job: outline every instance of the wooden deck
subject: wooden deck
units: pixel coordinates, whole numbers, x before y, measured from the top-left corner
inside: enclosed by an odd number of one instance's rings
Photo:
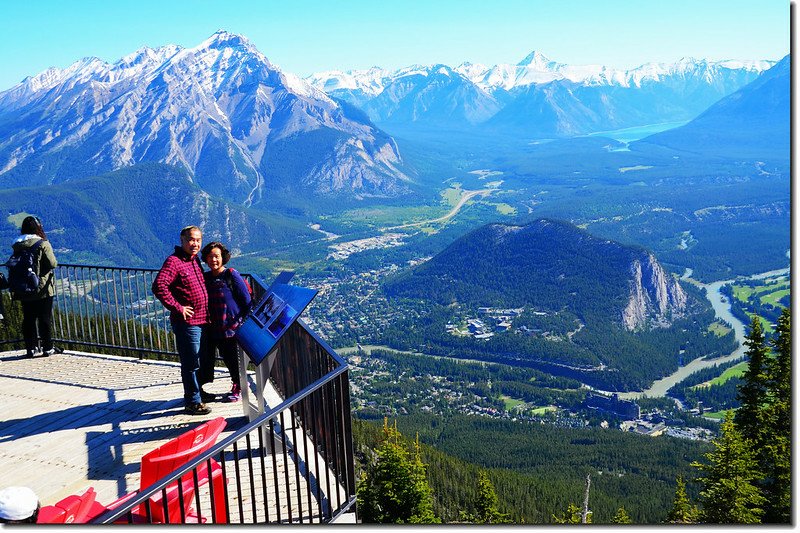
[[[36,492],[43,505],[51,504],[70,494],[79,493],[92,485],[98,493],[98,501],[108,503],[139,487],[139,465],[142,455],[193,426],[218,416],[226,417],[228,424],[220,440],[247,423],[241,403],[211,403],[212,413],[204,416],[184,415],[179,365],[173,362],[149,361],[79,352],[68,352],[47,357],[25,358],[20,350],[0,353],[0,389],[3,393],[0,414],[0,487],[16,485],[28,486]],[[303,476],[298,476],[293,461],[282,453],[266,454],[262,462],[270,469],[279,468],[279,475],[265,470],[266,478],[288,479],[291,493],[300,495],[311,494]],[[229,391],[230,383],[226,369],[218,369],[215,382],[205,388],[211,392],[222,393]],[[318,505],[314,498],[301,504],[301,512],[294,511],[294,522],[303,514],[318,515]],[[272,509],[273,520],[279,510],[285,518],[292,512],[290,501],[281,503],[281,509]],[[252,506],[246,494],[242,499],[245,516],[252,518]],[[238,499],[231,510],[233,523],[239,521]]]

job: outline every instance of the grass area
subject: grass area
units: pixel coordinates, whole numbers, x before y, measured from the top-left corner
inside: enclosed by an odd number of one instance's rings
[[[767,333],[772,333],[773,329],[771,323],[762,317],[759,316],[758,318],[764,332]],[[750,320],[756,315],[754,313],[746,312],[747,315]]]
[[[446,213],[441,206],[377,206],[379,207],[359,208],[346,211],[332,218],[343,224],[359,226],[367,225],[379,227],[401,225],[439,217]]]
[[[431,235],[437,233],[438,231],[437,229],[432,226],[423,226],[419,228],[421,232],[427,235]]]
[[[787,288],[782,290],[778,290],[762,296],[760,298],[762,304],[769,304],[775,306],[780,305],[779,300],[786,296],[790,295],[790,290],[791,289]]]
[[[505,409],[508,411],[510,411],[519,406],[524,404],[525,402],[521,400],[515,399],[501,394],[501,400],[503,400]]]
[[[452,207],[456,206],[461,198],[463,191],[461,188],[461,184],[455,182],[452,186],[444,190],[440,193],[444,202]]]
[[[508,204],[504,203],[496,203],[498,204],[493,204],[499,214],[506,215],[512,215],[512,216],[517,214],[517,209]]]
[[[777,306],[780,299],[790,294],[790,286],[788,280],[784,279],[772,280],[767,280],[765,284],[757,287],[752,287],[745,285],[733,284],[733,293],[735,298],[741,302],[746,303],[753,297],[758,297],[762,304],[769,304]]]
[[[557,411],[557,407],[553,406],[545,406],[541,407],[538,407],[531,410],[531,414],[534,416],[540,416],[545,414],[549,412],[553,412]]]
[[[14,214],[7,216],[8,223],[9,222],[17,227],[21,227],[22,221],[27,217],[32,215],[26,212],[22,212]]]
[[[732,330],[721,322],[714,322],[708,327],[708,331],[719,337],[725,336],[727,334]]]
[[[733,377],[742,377],[748,366],[747,362],[743,362],[725,370],[721,375],[709,381],[697,385],[691,388],[699,388],[719,385],[723,384]]]
[[[743,302],[747,302],[750,296],[755,292],[754,288],[747,286],[743,286],[734,284],[732,288],[733,288],[733,294],[736,299]]]
[[[717,411],[715,412],[703,413],[703,417],[710,418],[720,420],[724,420],[726,411]]]

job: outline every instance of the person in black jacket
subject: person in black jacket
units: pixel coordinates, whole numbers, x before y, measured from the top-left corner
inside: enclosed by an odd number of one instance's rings
[[[247,309],[251,302],[251,296],[247,285],[237,270],[225,266],[230,259],[230,252],[222,243],[214,241],[203,247],[201,255],[209,268],[204,274],[209,300],[209,324],[203,332],[203,344],[200,377],[201,385],[213,381],[215,355],[218,350],[230,374],[232,383],[231,392],[224,398],[230,402],[240,401],[241,387],[239,371],[237,343],[233,337],[240,317]]]
[[[21,235],[15,240],[12,246],[15,253],[24,248],[31,248],[41,241],[37,252],[38,264],[38,273],[40,281],[38,290],[29,295],[16,297],[21,300],[23,313],[22,328],[27,357],[33,357],[36,351],[39,337],[42,343],[41,349],[44,356],[48,356],[54,353],[51,329],[53,304],[55,293],[55,282],[54,269],[58,266],[52,247],[43,228],[41,221],[36,216],[28,216],[23,220],[20,231]]]

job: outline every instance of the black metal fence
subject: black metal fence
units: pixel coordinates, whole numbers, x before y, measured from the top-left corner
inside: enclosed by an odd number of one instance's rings
[[[152,269],[126,268],[62,264],[55,269],[55,299],[53,313],[53,341],[67,349],[88,348],[95,351],[126,355],[177,356],[174,340],[169,328],[169,313],[152,294],[150,288],[158,270]],[[5,325],[1,343],[22,346],[20,331],[21,311],[19,303],[9,301],[6,292],[4,301],[5,313]]]
[[[266,409],[265,413],[170,475],[147,487],[118,507],[95,518],[94,523],[135,522],[276,523],[326,523],[355,506],[355,488],[348,373],[347,363],[299,319],[281,339],[269,380],[283,401]],[[142,357],[177,357],[173,337],[169,331],[169,315],[149,289],[158,270],[77,265],[59,265],[56,272],[56,294],[53,325],[53,340],[66,348],[88,348],[94,351]],[[7,301],[3,344],[22,344],[19,335],[14,333],[20,322],[19,304]],[[254,277],[248,277],[256,297],[266,289]]]
[[[271,379],[278,391],[293,391],[281,403],[178,470],[137,494],[125,504],[96,518],[93,523],[134,522],[153,522],[156,516],[169,518],[168,501],[178,506],[179,512],[171,521],[183,523],[197,521],[208,523],[252,524],[265,523],[328,523],[355,505],[355,483],[349,398],[349,384],[346,364],[299,321],[290,328],[280,345]],[[216,468],[227,482],[220,485],[208,481],[208,473]]]

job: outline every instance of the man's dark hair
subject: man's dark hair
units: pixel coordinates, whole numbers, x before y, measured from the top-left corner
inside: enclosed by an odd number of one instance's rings
[[[198,226],[194,225],[190,225],[185,227],[180,231],[180,237],[186,237],[190,236],[190,233],[194,230],[200,231],[202,235],[202,231]]]

